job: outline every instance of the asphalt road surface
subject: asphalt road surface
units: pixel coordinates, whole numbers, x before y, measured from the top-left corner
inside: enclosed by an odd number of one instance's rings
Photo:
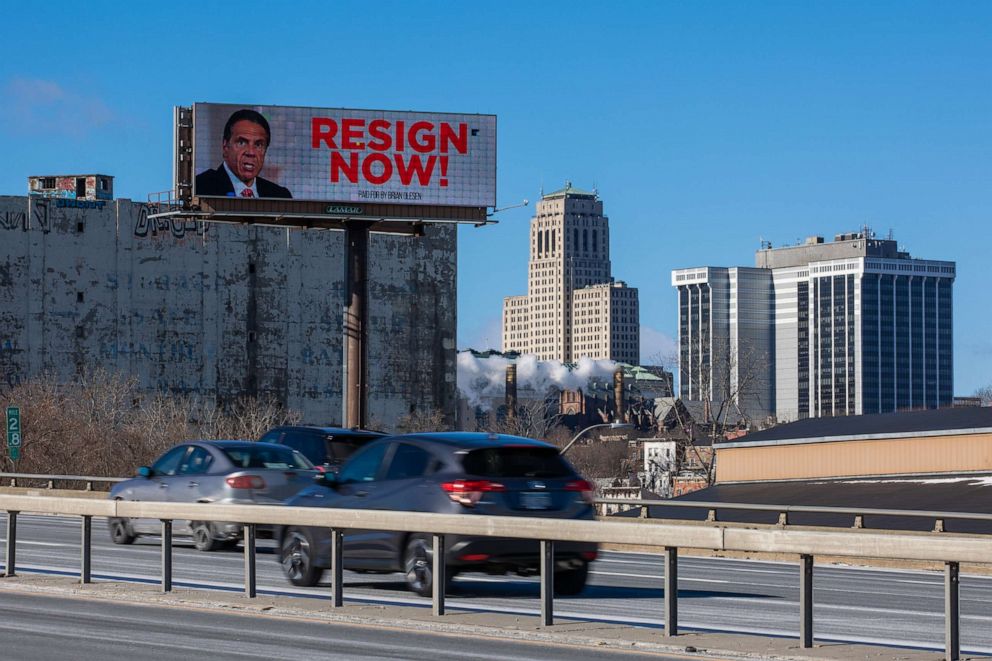
[[[467,637],[364,626],[223,613],[24,594],[0,593],[0,637],[3,641],[2,657],[22,661],[63,661],[67,658],[82,661],[129,658],[152,661],[199,660],[222,661],[226,660],[297,661],[304,659],[429,659],[433,661],[581,661],[646,658],[643,653],[529,643],[481,637]],[[651,659],[666,659],[653,654]]]
[[[938,573],[817,565],[814,576],[814,632],[817,640],[853,641],[943,650],[943,575]],[[796,637],[799,629],[799,576],[797,564],[683,557],[679,561],[679,619],[681,628]],[[660,555],[605,552],[593,565],[589,587],[579,597],[555,599],[555,615],[660,627],[663,616],[663,564]],[[37,571],[79,574],[79,519],[21,514],[18,518],[18,572]],[[539,586],[536,578],[502,577],[471,574],[457,576],[446,601],[447,608],[539,615]],[[160,581],[160,551],[157,537],[142,537],[131,547],[111,544],[104,521],[93,520],[93,580]],[[187,539],[176,538],[173,559],[174,586],[243,590],[243,551],[198,553]],[[992,654],[992,578],[966,575],[960,579],[961,649],[971,654]],[[401,576],[345,573],[345,601],[430,606],[430,601],[407,592]],[[270,542],[260,540],[257,567],[259,593],[328,599],[329,585],[297,589],[284,579]]]

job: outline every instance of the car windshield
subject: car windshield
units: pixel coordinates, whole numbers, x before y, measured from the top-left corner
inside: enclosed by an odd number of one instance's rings
[[[463,460],[463,466],[468,475],[493,478],[533,477],[566,477],[572,474],[570,467],[561,459],[557,450],[553,448],[521,446],[523,447],[496,447],[474,450],[466,454]]]
[[[257,468],[283,470],[293,469],[304,470],[313,469],[312,464],[300,453],[287,447],[276,447],[256,445],[221,448],[223,452],[236,467],[243,468]]]

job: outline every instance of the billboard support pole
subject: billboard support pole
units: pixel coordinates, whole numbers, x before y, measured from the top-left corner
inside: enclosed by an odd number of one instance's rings
[[[346,221],[345,248],[345,272],[346,295],[343,324],[344,376],[343,414],[344,426],[366,428],[368,422],[367,345],[368,309],[368,247],[371,222],[356,220]]]

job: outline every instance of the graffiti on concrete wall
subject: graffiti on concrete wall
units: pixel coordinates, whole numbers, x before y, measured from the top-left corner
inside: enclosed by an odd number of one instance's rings
[[[25,212],[19,212],[7,211],[0,215],[0,229],[14,230],[18,229],[27,230],[27,217]]]
[[[9,230],[19,230],[26,231],[31,227],[37,227],[47,234],[51,231],[51,227],[49,217],[49,206],[47,201],[42,202],[36,202],[30,205],[30,215],[22,211],[7,211],[0,213],[0,229]]]
[[[144,238],[150,236],[154,237],[160,235],[170,234],[176,238],[184,238],[187,234],[201,236],[207,233],[207,224],[193,220],[175,217],[167,218],[149,218],[149,207],[141,206],[138,211],[134,226],[134,236]]]
[[[40,228],[46,235],[51,231],[51,227],[49,215],[49,206],[47,202],[37,201],[30,205],[31,217],[32,226]]]

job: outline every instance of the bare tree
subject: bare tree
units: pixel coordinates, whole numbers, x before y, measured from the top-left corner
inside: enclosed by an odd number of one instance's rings
[[[404,433],[423,432],[432,431],[447,431],[449,427],[446,422],[444,413],[437,409],[430,409],[425,411],[414,411],[400,418],[397,424],[397,433]]]
[[[60,382],[52,376],[43,376],[0,393],[0,407],[15,405],[21,408],[23,435],[22,455],[16,466],[19,471],[47,474],[75,474],[105,476],[124,476],[132,474],[137,466],[149,463],[172,445],[191,438],[233,438],[256,439],[269,427],[299,420],[298,413],[285,410],[272,400],[243,399],[235,402],[226,409],[200,403],[187,396],[142,392],[136,379],[96,369],[71,382]],[[5,455],[0,464],[5,470],[14,469],[14,463]]]
[[[674,414],[682,436],[679,440],[679,452],[682,457],[690,455],[705,469],[707,482],[712,485],[714,478],[713,451],[702,452],[694,440],[701,434],[707,436],[711,448],[730,429],[751,427],[756,411],[765,407],[770,381],[770,362],[768,349],[740,340],[733,346],[728,338],[713,338],[710,353],[694,356],[695,362],[691,365],[680,364],[680,378],[683,392],[688,390],[689,398],[702,401],[704,409],[703,420],[691,420],[684,409],[680,408],[677,399]]]
[[[519,401],[515,412],[507,411],[505,415],[499,417],[490,414],[485,422],[478,426],[478,430],[541,439],[546,439],[552,430],[559,425],[563,417],[560,410],[560,403],[557,397],[547,397],[543,399],[530,399]]]
[[[982,406],[992,406],[992,384],[977,388],[973,396],[979,397],[981,400]]]

